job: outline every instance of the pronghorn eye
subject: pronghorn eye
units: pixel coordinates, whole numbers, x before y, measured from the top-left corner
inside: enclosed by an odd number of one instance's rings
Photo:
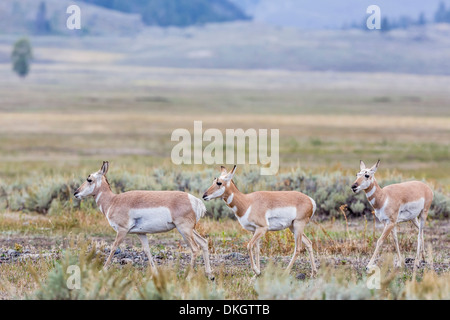
[[[92,183],[93,180],[88,178],[87,181],[87,182]]]
[[[217,185],[220,185],[218,186],[222,185],[222,182],[217,182]]]
[[[365,176],[365,178],[369,178],[370,177],[367,173]]]

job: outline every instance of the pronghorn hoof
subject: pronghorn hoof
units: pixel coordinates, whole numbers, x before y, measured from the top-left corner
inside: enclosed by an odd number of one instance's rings
[[[296,279],[299,280],[305,280],[306,278],[306,274],[302,273],[300,273],[296,275]]]
[[[374,264],[370,264],[365,267],[366,272],[371,271],[374,267],[378,267]]]
[[[412,258],[405,258],[405,261],[404,259],[405,264],[410,264],[414,262],[414,259]]]
[[[252,278],[253,279],[255,279],[261,276],[261,272],[258,270],[259,271],[254,271],[255,273]]]

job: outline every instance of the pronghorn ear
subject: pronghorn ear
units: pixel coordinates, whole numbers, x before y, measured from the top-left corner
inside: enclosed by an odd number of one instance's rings
[[[106,175],[107,172],[109,167],[109,162],[107,161],[103,161],[103,164],[100,170],[100,172],[102,175]]]
[[[227,174],[227,171],[225,167],[223,166],[221,166],[221,174],[223,175]]]
[[[377,171],[380,161],[379,159],[377,162],[370,170],[374,173]]]
[[[364,170],[366,167],[365,163],[361,160],[360,161],[360,170]]]

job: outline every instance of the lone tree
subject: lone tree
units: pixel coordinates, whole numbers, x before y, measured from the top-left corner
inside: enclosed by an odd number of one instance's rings
[[[32,58],[32,52],[31,45],[28,39],[22,38],[17,41],[14,45],[13,51],[11,56],[12,60],[13,69],[19,76],[24,77],[29,73],[30,65],[30,61]]]

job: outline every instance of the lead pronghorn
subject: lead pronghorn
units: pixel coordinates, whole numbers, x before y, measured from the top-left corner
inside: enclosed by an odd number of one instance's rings
[[[433,193],[429,186],[419,181],[412,181],[389,185],[381,189],[374,176],[380,163],[380,159],[371,169],[367,169],[363,161],[360,161],[360,171],[357,175],[356,180],[351,187],[354,193],[364,190],[368,199],[374,210],[377,218],[386,225],[384,230],[377,242],[375,251],[367,266],[368,267],[372,266],[383,242],[392,230],[395,245],[398,256],[397,266],[401,266],[403,261],[398,244],[396,225],[400,222],[411,221],[419,229],[418,238],[417,250],[414,267],[420,266],[420,252],[425,257],[423,238],[423,229],[426,218],[433,199]]]
[[[305,243],[307,249],[310,257],[312,272],[312,276],[316,274],[316,269],[311,242],[304,233],[304,228],[316,210],[316,204],[314,200],[302,193],[295,191],[261,191],[248,194],[244,194],[239,191],[232,180],[236,170],[236,165],[229,173],[223,165],[221,168],[221,175],[213,180],[213,183],[203,196],[203,200],[210,200],[216,198],[222,198],[234,213],[244,229],[253,232],[253,237],[249,242],[247,248],[249,252],[251,265],[256,275],[260,275],[260,240],[267,231],[278,231],[288,228],[293,232],[295,241],[295,249],[291,260],[286,270],[287,273],[292,267],[301,249],[301,242]],[[255,256],[253,250],[256,245]]]
[[[74,195],[78,200],[90,196],[94,197],[100,211],[104,214],[112,228],[117,232],[116,238],[104,267],[108,267],[117,248],[124,239],[128,233],[137,234],[151,265],[152,272],[158,273],[151,255],[146,234],[166,232],[176,228],[182,236],[192,251],[191,258],[191,266],[194,267],[197,256],[201,247],[205,264],[206,274],[212,279],[212,273],[210,265],[207,240],[201,237],[194,228],[196,224],[207,210],[201,200],[187,193],[179,191],[130,191],[120,194],[114,194],[111,189],[106,176],[109,166],[108,162],[103,162],[101,169],[89,175],[84,183],[75,191]]]

